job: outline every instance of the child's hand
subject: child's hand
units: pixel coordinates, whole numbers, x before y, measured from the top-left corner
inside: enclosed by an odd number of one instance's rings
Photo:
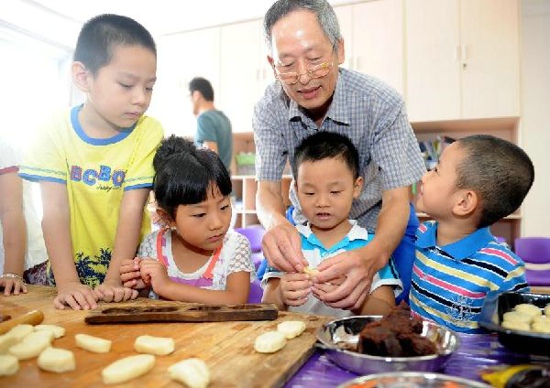
[[[4,295],[7,296],[11,295],[13,291],[13,295],[17,295],[21,293],[27,293],[26,283],[24,281],[22,277],[16,277],[19,275],[11,275],[7,274],[4,276],[0,276],[0,288],[4,287]]]
[[[99,298],[108,303],[113,302],[119,302],[137,298],[138,294],[138,291],[127,287],[122,286],[119,281],[109,280],[106,278],[103,283],[96,287],[95,292]]]
[[[304,304],[308,299],[308,295],[311,291],[312,282],[307,274],[303,273],[288,273],[283,276],[280,281],[279,287],[284,304],[288,306],[299,306]]]
[[[90,287],[79,282],[72,282],[61,285],[57,285],[58,294],[54,300],[54,306],[58,309],[65,309],[66,305],[75,310],[83,310],[95,309],[97,306],[98,296]]]
[[[120,276],[123,286],[138,290],[144,289],[146,286],[142,279],[140,271],[140,263],[141,259],[137,257],[131,260],[127,259],[123,260],[120,269]]]
[[[143,281],[146,285],[150,285],[157,294],[160,294],[159,289],[162,285],[167,283],[169,280],[166,267],[158,261],[153,259],[145,259],[140,261],[140,268],[141,276]]]

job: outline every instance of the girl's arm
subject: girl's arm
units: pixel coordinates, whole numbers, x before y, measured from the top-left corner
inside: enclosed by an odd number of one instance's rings
[[[97,297],[91,288],[81,283],[77,273],[73,257],[72,243],[70,233],[70,219],[67,189],[63,184],[44,181],[40,183],[43,203],[43,218],[42,225],[44,238],[56,283],[58,294],[54,301],[55,308],[63,309],[67,305],[76,310],[85,309],[92,309],[97,307]]]
[[[226,290],[211,290],[184,284],[177,283],[171,280],[168,276],[164,265],[155,260],[145,259],[140,262],[140,272],[147,285],[150,284],[154,292],[160,296],[166,299],[185,302],[208,304],[243,304],[247,303],[250,289],[250,273],[243,271],[231,273],[227,278]]]
[[[118,220],[119,220],[115,237],[113,252],[104,282],[96,289],[104,301],[109,302],[116,302],[123,301],[137,297],[137,292],[128,288],[122,286],[120,275],[120,268],[123,260],[134,258],[140,242],[140,235],[144,211],[150,191],[149,189],[135,189],[124,192],[121,203]]]
[[[24,261],[26,250],[26,227],[23,209],[23,191],[21,178],[18,177],[16,168],[11,172],[0,175],[0,220],[2,227],[4,255],[5,255],[4,270],[5,277],[0,274],[0,286],[4,286],[4,295],[17,294],[21,292],[26,293],[27,289],[23,281]]]

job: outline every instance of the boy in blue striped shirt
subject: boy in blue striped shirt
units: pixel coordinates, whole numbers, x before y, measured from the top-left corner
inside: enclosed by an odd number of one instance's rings
[[[488,135],[474,135],[457,140],[444,150],[436,167],[424,175],[416,204],[417,210],[428,214],[433,220],[422,223],[417,232],[416,255],[413,271],[410,298],[411,309],[414,314],[448,327],[454,331],[474,333],[481,331],[478,324],[482,307],[486,298],[495,298],[498,294],[508,291],[529,292],[529,287],[524,277],[525,266],[522,260],[510,250],[506,244],[499,244],[491,234],[489,226],[518,209],[531,187],[534,179],[534,166],[527,154],[513,143]]]

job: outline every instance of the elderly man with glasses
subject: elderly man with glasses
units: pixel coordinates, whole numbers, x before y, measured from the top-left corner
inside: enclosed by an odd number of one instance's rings
[[[361,173],[365,183],[359,199],[354,202],[350,216],[375,235],[371,243],[362,248],[346,252],[324,261],[313,276],[304,274],[304,289],[295,290],[297,298],[316,297],[335,308],[356,309],[369,293],[373,275],[393,256],[405,289],[399,298],[407,300],[414,250],[414,235],[419,222],[410,201],[410,186],[420,180],[425,170],[417,141],[408,121],[403,98],[386,84],[370,76],[339,67],[345,60],[344,44],[334,10],[326,0],[277,0],[263,18],[269,60],[277,80],[265,90],[265,94],[255,107],[253,121],[256,149],[256,170],[258,182],[257,207],[260,220],[267,231],[263,240],[263,249],[270,265],[287,272],[302,272],[307,264],[301,252],[299,235],[291,221],[300,223],[304,222],[293,186],[290,195],[294,210],[292,220],[286,218],[281,189],[281,177],[287,161],[294,164],[294,148],[306,137],[318,131],[330,131],[344,134],[350,137],[360,152]],[[324,283],[341,284],[338,288],[324,292]],[[319,212],[330,218],[330,210],[320,205]]]

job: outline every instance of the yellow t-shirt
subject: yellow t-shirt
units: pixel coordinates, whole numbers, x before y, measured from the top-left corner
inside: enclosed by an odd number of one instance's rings
[[[25,157],[24,162],[20,167],[20,176],[31,181],[51,181],[66,185],[68,193],[70,216],[70,231],[76,268],[82,282],[91,286],[96,286],[102,282],[109,265],[114,244],[120,207],[124,191],[152,187],[154,172],[152,162],[156,149],[163,137],[163,129],[158,121],[143,115],[133,128],[129,128],[108,139],[96,139],[88,137],[82,129],[78,121],[78,112],[82,106],[76,106],[68,113],[56,115],[38,133],[38,137]],[[150,231],[150,222],[148,212],[144,210],[140,240]],[[51,269],[47,272],[52,279]]]

